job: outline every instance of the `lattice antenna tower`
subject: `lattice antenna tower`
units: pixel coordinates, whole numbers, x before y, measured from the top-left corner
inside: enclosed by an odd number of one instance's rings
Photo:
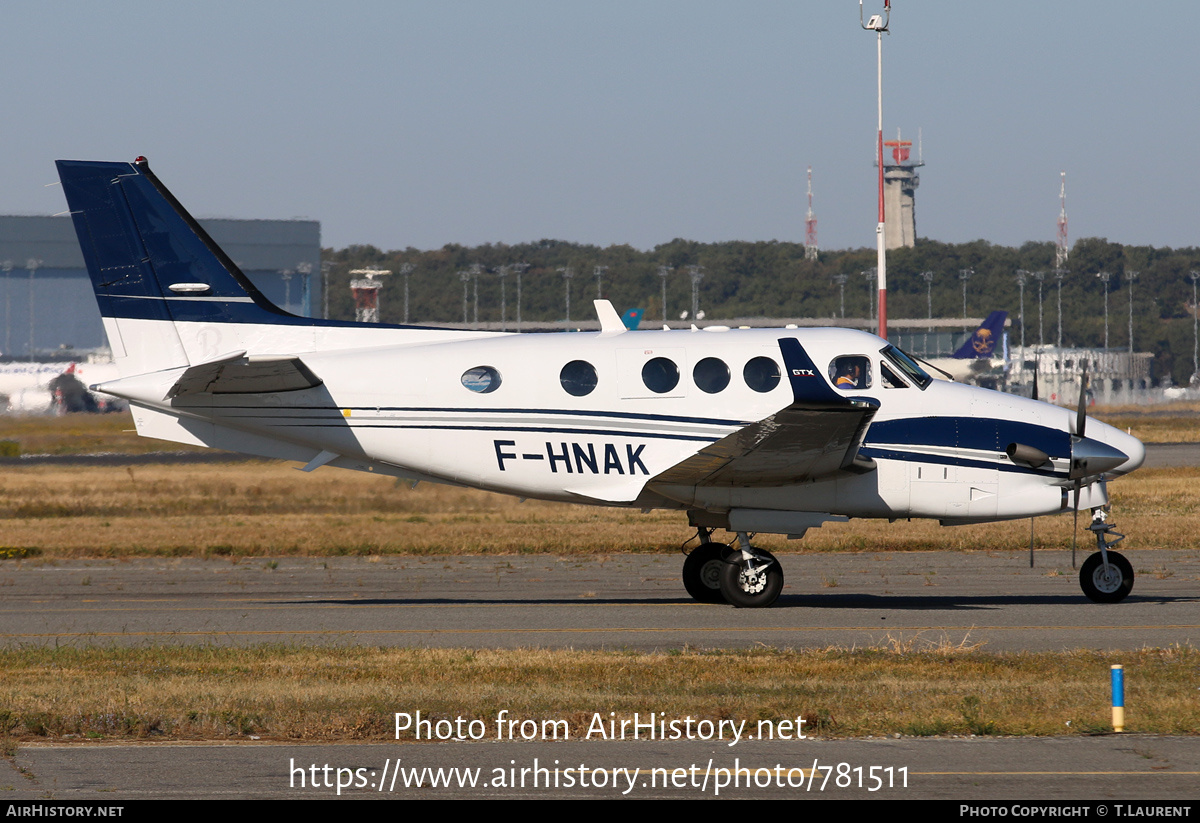
[[[1064,268],[1068,259],[1068,221],[1065,203],[1065,171],[1061,171],[1060,200],[1060,215],[1057,222],[1056,257],[1055,268]]]
[[[815,260],[818,258],[817,221],[813,208],[812,177],[812,169],[809,165],[807,172],[807,190],[808,206],[806,218],[805,253],[805,259]]]

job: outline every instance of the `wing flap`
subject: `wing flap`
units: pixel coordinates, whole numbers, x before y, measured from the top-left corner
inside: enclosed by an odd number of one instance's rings
[[[296,356],[252,355],[247,357],[245,352],[236,352],[186,369],[169,390],[165,400],[193,394],[228,394],[285,392],[311,388],[323,382]]]

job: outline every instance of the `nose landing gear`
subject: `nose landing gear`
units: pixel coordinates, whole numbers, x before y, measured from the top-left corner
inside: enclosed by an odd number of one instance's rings
[[[1108,514],[1100,506],[1092,511],[1092,521],[1088,529],[1094,533],[1098,551],[1088,557],[1080,568],[1080,585],[1085,595],[1094,602],[1105,603],[1116,603],[1124,599],[1133,590],[1134,572],[1130,563],[1123,555],[1110,549],[1122,541],[1126,536],[1115,531],[1115,525],[1108,522]]]

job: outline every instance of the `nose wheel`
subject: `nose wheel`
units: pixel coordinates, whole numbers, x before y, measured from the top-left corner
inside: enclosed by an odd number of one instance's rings
[[[1134,571],[1128,560],[1118,552],[1109,549],[1124,540],[1124,535],[1116,532],[1114,524],[1108,522],[1108,515],[1101,507],[1093,510],[1092,524],[1087,528],[1095,534],[1098,551],[1088,557],[1080,568],[1080,585],[1085,595],[1092,601],[1102,603],[1117,603],[1124,599],[1132,589],[1134,581]]]

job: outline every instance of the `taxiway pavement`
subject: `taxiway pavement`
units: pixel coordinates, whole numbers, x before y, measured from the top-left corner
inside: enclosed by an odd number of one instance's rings
[[[195,643],[244,644],[271,642],[397,646],[665,649],[683,647],[860,647],[905,642],[982,645],[989,651],[1138,648],[1200,642],[1200,551],[1129,551],[1137,576],[1132,594],[1119,605],[1095,604],[1083,597],[1067,550],[1039,550],[1032,569],[1024,552],[937,552],[822,554],[780,554],[787,584],[773,608],[752,610],[692,602],[679,581],[683,555],[334,558],[9,561],[0,566],[0,641],[6,645]]]

